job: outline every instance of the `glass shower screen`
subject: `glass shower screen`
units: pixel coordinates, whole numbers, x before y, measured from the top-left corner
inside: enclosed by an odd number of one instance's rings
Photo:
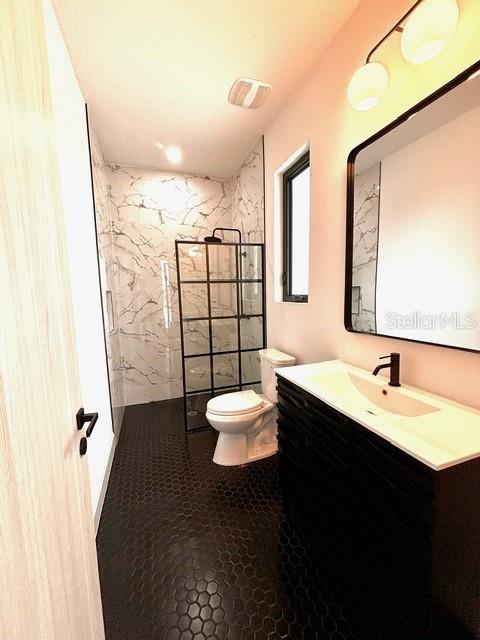
[[[176,254],[180,318],[185,424],[186,431],[209,427],[205,415],[207,401],[214,396],[226,392],[247,389],[260,390],[260,366],[258,350],[265,346],[264,253],[264,245],[257,243],[213,243],[176,240]]]

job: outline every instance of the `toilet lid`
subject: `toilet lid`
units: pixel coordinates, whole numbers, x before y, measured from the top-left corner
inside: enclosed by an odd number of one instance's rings
[[[207,411],[220,415],[236,415],[249,413],[254,411],[262,406],[263,402],[262,398],[254,390],[247,390],[238,392],[228,393],[215,397],[208,401],[207,406]]]

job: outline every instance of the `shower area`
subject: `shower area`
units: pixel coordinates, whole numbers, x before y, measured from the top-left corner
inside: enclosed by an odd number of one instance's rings
[[[249,389],[260,390],[260,363],[257,351],[265,346],[266,338],[265,328],[264,247],[262,243],[242,242],[242,235],[239,229],[215,229],[213,234],[202,241],[176,241],[176,255],[180,317],[184,413],[184,421],[186,432],[209,426],[205,414],[207,401],[215,395],[227,392]],[[238,238],[237,242],[224,240],[232,235]]]
[[[115,431],[120,430],[125,409],[133,405],[155,405],[148,408],[161,411],[163,402],[173,403],[184,417],[186,431],[206,427],[205,409],[209,397],[231,390],[259,388],[260,369],[257,351],[265,345],[264,230],[264,167],[262,138],[254,145],[232,177],[219,178],[109,163],[104,161],[92,127],[91,141],[98,251],[102,285],[106,343]]]

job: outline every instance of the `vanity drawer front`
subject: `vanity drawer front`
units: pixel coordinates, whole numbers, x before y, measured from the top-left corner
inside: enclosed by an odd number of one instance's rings
[[[277,379],[277,389],[279,394],[279,398],[295,407],[303,413],[309,413],[320,421],[335,428],[339,435],[347,439],[349,438],[347,430],[349,419],[348,418],[314,396],[278,376]]]
[[[279,429],[277,438],[280,458],[285,460],[285,466],[294,466],[297,474],[297,480],[301,479],[306,482],[306,489],[309,494],[316,492],[317,498],[330,504],[334,509],[345,510],[349,492],[348,471],[345,465],[340,466],[337,462],[332,462],[332,458],[326,453],[322,453],[312,447],[307,438],[292,437],[292,422],[284,421],[281,416],[278,423]]]
[[[379,477],[379,482],[386,481],[391,485],[399,488],[405,495],[410,497],[415,503],[424,507],[429,511],[432,507],[435,495],[437,475],[435,471],[362,426],[352,422],[353,445],[355,450],[355,459],[362,461],[376,471]]]
[[[303,456],[305,448],[305,433],[304,414],[302,410],[292,403],[291,399],[282,394],[278,396],[277,409],[277,424],[279,436],[282,435],[284,446],[288,447],[290,444],[299,450],[300,455]]]
[[[279,458],[281,483],[285,494],[293,496],[296,507],[303,520],[305,529],[309,531],[317,543],[321,544],[322,554],[327,553],[329,560],[333,560],[336,569],[340,570],[340,565],[346,564],[345,570],[352,568],[348,561],[348,552],[351,546],[348,540],[351,531],[350,522],[350,515],[345,498],[345,494],[334,487],[331,482],[320,476],[314,469],[305,464],[304,460],[300,459],[295,462],[289,458],[288,454],[281,454]]]
[[[327,405],[310,394],[305,393],[304,400],[304,405],[305,423],[308,440],[312,446],[322,452],[331,454],[332,461],[343,468],[348,462],[347,458],[350,447],[351,435],[351,428],[348,418]]]
[[[305,453],[305,444],[304,431],[296,429],[296,425],[289,420],[284,418],[283,415],[279,415],[277,423],[278,425],[278,433],[277,437],[279,452],[281,454],[285,454],[296,463],[299,461],[303,460]]]
[[[309,467],[313,478],[318,474],[320,482],[325,484],[329,491],[340,491],[342,495],[339,499],[345,500],[345,495],[347,476],[349,443],[348,436],[349,425],[347,419],[342,415],[328,407],[308,394],[289,387],[280,382],[279,387],[279,411],[290,420],[290,424],[283,427],[279,425],[279,430],[290,428],[295,431],[293,424],[299,412],[303,419],[303,435],[296,440],[300,445],[300,439],[304,445],[301,455],[305,465]],[[298,408],[294,413],[293,406]],[[290,434],[285,433],[287,440]]]
[[[286,403],[290,405],[303,414],[304,406],[304,392],[299,388],[289,383],[277,375],[277,389],[279,400],[282,399]]]
[[[278,392],[279,426],[279,451],[289,457],[297,457],[300,462],[298,474],[309,478],[309,484],[306,491],[316,493],[315,501],[324,517],[328,517],[332,528],[339,530],[335,523],[340,519],[345,525],[350,486],[349,455],[350,445],[348,433],[350,429],[348,419],[309,394],[286,383],[279,377]]]
[[[373,499],[377,505],[389,513],[393,514],[410,530],[421,538],[430,535],[433,524],[433,500],[417,491],[412,491],[404,485],[390,481],[376,465],[374,461],[365,457],[363,452],[356,450],[352,456],[352,473],[355,479],[354,485],[358,485],[358,493],[364,494]]]
[[[312,411],[325,418],[335,423],[338,423],[346,425],[349,419],[343,414],[316,397],[305,391],[304,398],[306,402],[306,406]]]
[[[300,411],[290,404],[291,403],[282,396],[279,396],[277,404],[278,416],[283,418],[284,421],[292,424],[290,428],[300,432],[304,432],[305,428],[304,422],[305,418],[303,411]]]
[[[313,473],[319,475],[324,481],[333,485],[344,494],[346,492],[349,475],[348,459],[348,448],[346,444],[341,445],[326,431],[318,429],[318,425],[311,424],[307,417],[306,424],[306,431],[305,435],[306,449],[303,456],[305,461],[311,468]],[[345,500],[345,494],[341,497]]]
[[[351,438],[349,437],[350,427],[347,423],[337,422],[316,412],[311,410],[311,407],[307,405],[305,412],[305,426],[308,437],[314,446],[316,444],[323,449],[327,448],[345,464],[345,452],[351,447]]]
[[[414,570],[423,575],[428,575],[432,567],[432,552],[433,526],[420,525],[413,514],[401,514],[396,508],[395,502],[386,503],[376,492],[362,483],[359,477],[355,476],[353,480],[354,489],[353,496],[354,507],[353,512],[353,521],[358,532],[369,530],[368,538],[373,550],[377,551],[382,547],[392,547],[392,553],[398,556]]]
[[[352,460],[352,484],[355,518],[362,541],[360,546],[373,557],[380,554],[405,567],[407,577],[401,580],[408,580],[408,575],[430,576],[432,568],[432,553],[434,518],[434,476],[430,476],[429,470],[418,469],[415,460],[403,459],[403,452],[391,451],[391,446],[359,425],[354,425],[354,436]],[[384,571],[380,564],[379,570]]]
[[[323,418],[309,411],[305,411],[305,428],[308,436],[312,441],[321,444],[327,442],[329,446],[341,456],[346,449],[350,447],[350,440],[344,436],[346,429],[339,433],[338,424]]]

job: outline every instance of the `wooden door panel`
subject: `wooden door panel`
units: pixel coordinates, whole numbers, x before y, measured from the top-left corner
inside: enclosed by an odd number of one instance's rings
[[[92,515],[86,461],[79,456],[75,414],[80,402],[63,221],[55,147],[41,4],[40,0],[3,0],[0,27],[0,114],[2,141],[0,148],[0,501],[0,636],[14,640],[102,640],[104,636]]]

